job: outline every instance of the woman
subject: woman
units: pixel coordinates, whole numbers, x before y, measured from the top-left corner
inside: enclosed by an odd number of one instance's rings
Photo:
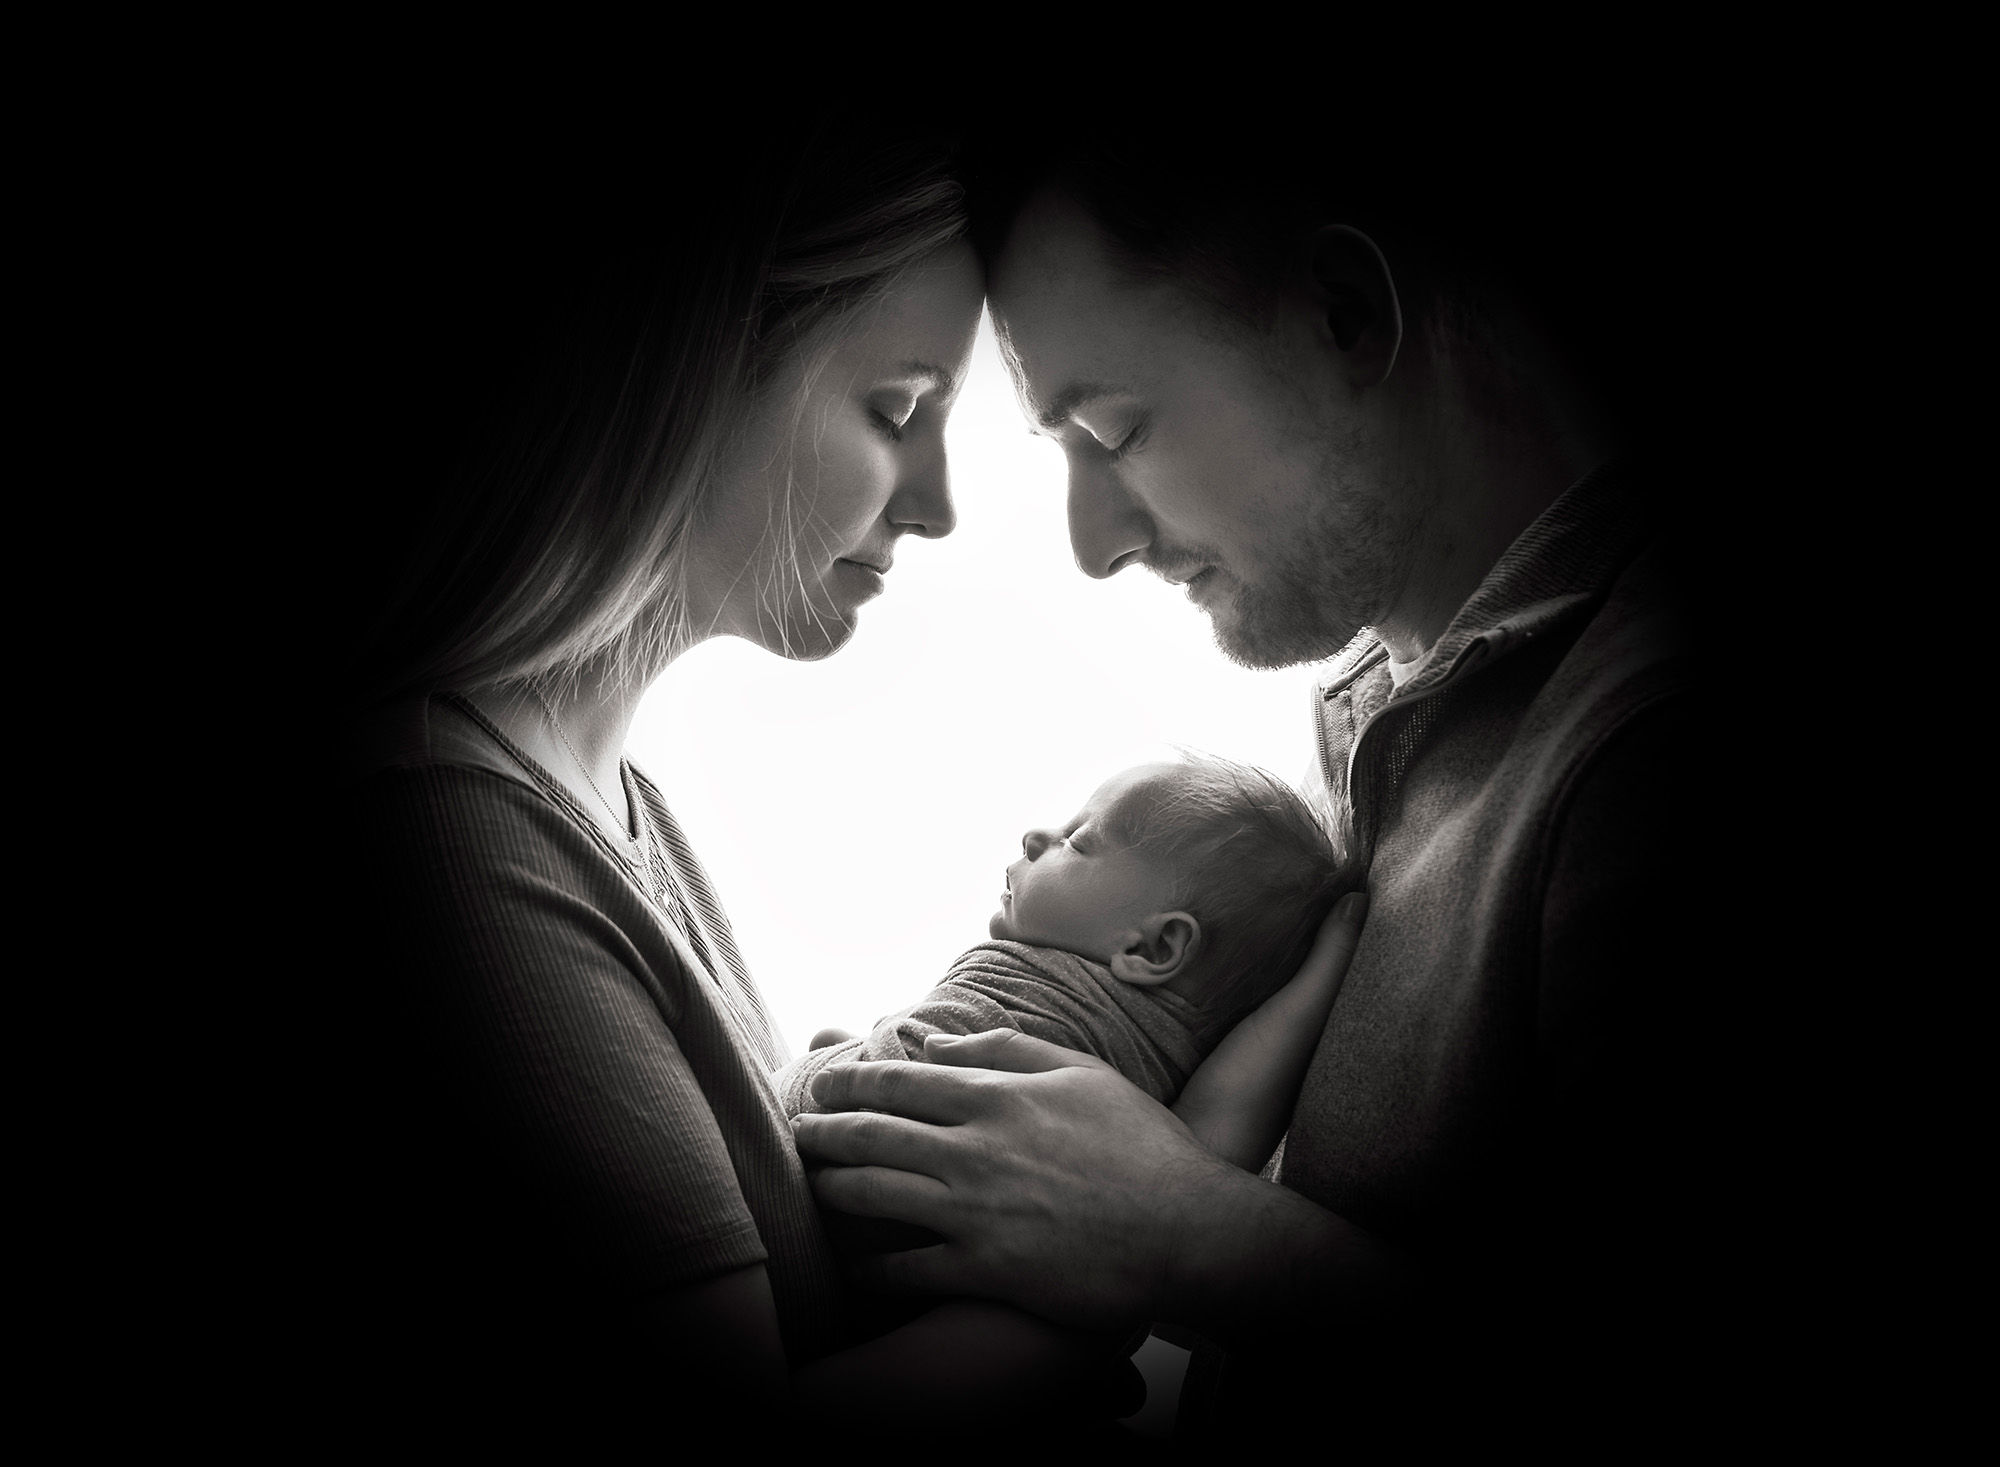
[[[358,883],[355,970],[375,982],[373,1014],[391,1014],[365,1162],[379,1182],[373,1275],[414,1368],[511,1390],[546,1396],[558,1382],[634,1406],[715,1390],[796,1403],[868,1389],[933,1407],[1057,1397],[1103,1346],[994,1306],[950,1305],[862,1345],[768,1074],[784,1057],[704,875],[655,787],[620,755],[638,701],[676,656],[708,637],[734,634],[789,658],[820,658],[846,642],[905,535],[942,536],[954,527],[942,433],[973,340],[984,285],[942,149],[825,130],[804,143],[704,151],[701,164],[663,168],[653,188],[676,205],[633,207],[631,178],[585,185],[562,159],[517,162],[485,184],[412,186],[410,212],[432,219],[385,250],[399,280],[375,304],[397,347],[370,378],[378,420],[406,424],[377,454],[379,501],[355,519],[402,532],[353,582],[377,611],[356,668],[350,873]]]

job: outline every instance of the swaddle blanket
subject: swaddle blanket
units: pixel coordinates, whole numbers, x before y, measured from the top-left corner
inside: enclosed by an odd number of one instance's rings
[[[1066,952],[1008,941],[982,943],[957,959],[943,981],[916,1005],[878,1021],[870,1035],[812,1052],[780,1070],[773,1080],[788,1115],[818,1111],[808,1092],[812,1077],[830,1064],[861,1060],[923,1060],[923,1039],[932,1033],[971,1034],[1007,1027],[1103,1059],[1155,1099],[1170,1104],[1204,1054],[1195,1037],[1201,1016],[1200,1008],[1175,994],[1116,980],[1105,966]]]

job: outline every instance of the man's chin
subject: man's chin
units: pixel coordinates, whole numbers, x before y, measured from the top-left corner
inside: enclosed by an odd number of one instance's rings
[[[1249,607],[1241,596],[1234,603],[1210,610],[1211,629],[1216,645],[1227,659],[1249,670],[1279,669],[1330,658],[1344,648],[1360,629],[1326,625],[1300,614],[1274,614],[1278,609]]]

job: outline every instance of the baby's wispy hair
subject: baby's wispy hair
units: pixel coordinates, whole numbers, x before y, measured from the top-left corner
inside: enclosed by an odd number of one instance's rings
[[[1193,970],[1202,980],[1204,1020],[1199,1037],[1206,1047],[1293,976],[1304,961],[1319,927],[1338,898],[1357,884],[1340,859],[1335,844],[1305,799],[1285,781],[1263,770],[1194,751],[1182,750],[1173,774],[1137,793],[1120,812],[1118,837],[1177,872],[1174,903],[1194,914],[1202,926],[1202,946]]]

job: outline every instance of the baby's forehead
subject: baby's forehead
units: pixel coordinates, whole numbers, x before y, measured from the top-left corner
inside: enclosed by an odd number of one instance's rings
[[[1101,786],[1092,802],[1099,823],[1106,827],[1108,833],[1127,841],[1137,838],[1147,817],[1186,783],[1189,772],[1186,766],[1170,764],[1136,766],[1112,777]]]

